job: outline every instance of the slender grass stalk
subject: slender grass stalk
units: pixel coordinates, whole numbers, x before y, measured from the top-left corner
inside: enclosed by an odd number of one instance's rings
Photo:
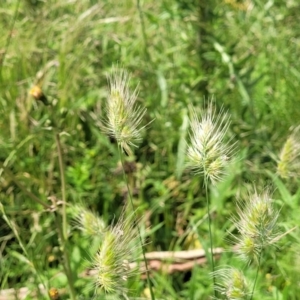
[[[141,235],[140,229],[137,223],[137,218],[133,202],[132,195],[129,185],[127,176],[126,175],[124,165],[124,159],[123,154],[119,146],[118,148],[119,152],[119,154],[122,166],[124,180],[126,184],[128,194],[132,210],[136,227],[138,232],[140,242],[142,251],[143,259],[145,264],[147,280],[148,285],[150,290],[151,300],[155,300],[155,296],[153,291],[150,279],[148,265],[146,257],[145,252],[143,241]]]
[[[40,283],[41,283],[45,290],[48,290],[48,286],[47,285],[38,271],[36,267],[35,261],[31,259],[30,258],[29,254],[20,236],[15,223],[7,217],[3,206],[1,202],[0,203],[0,211],[4,220],[13,232],[18,242],[18,243],[25,255],[27,260],[28,260],[28,263],[33,270],[34,273],[37,277]],[[49,294],[48,297],[49,299]]]
[[[6,214],[3,206],[1,202],[0,203],[0,211],[4,220],[13,232],[19,244],[19,245],[26,256],[28,258],[29,256],[27,251],[21,239],[18,231],[14,222],[9,219]]]
[[[147,38],[145,22],[143,13],[141,5],[140,0],[137,0],[137,8],[139,12],[139,14],[141,25],[142,34],[144,42],[144,49],[145,55],[148,61],[151,62],[151,57],[150,53],[148,49],[149,49],[148,38]]]
[[[63,259],[62,263],[65,274],[66,274],[69,286],[70,295],[72,300],[76,300],[76,294],[75,290],[73,277],[71,267],[70,268],[69,254],[67,250],[67,240],[64,239],[64,237],[61,224],[61,220],[59,214],[56,212],[54,212],[55,216],[55,220],[59,238],[60,242],[60,247],[61,245],[63,255]]]
[[[67,240],[67,223],[66,200],[66,191],[65,176],[64,167],[62,150],[60,140],[58,132],[55,136],[57,149],[58,153],[59,166],[60,170],[61,185],[62,201],[62,228],[63,232],[64,240]]]
[[[208,180],[206,176],[204,178],[205,191],[206,197],[206,201],[208,220],[209,231],[210,247],[210,261],[212,272],[213,275],[215,271],[214,255],[213,253],[214,245],[212,231],[212,224],[210,207],[210,203],[208,193]],[[216,298],[216,280],[214,275],[213,277],[213,285],[214,295]]]
[[[251,290],[250,300],[252,300],[254,293],[256,285],[258,278],[258,276],[261,264],[261,260],[263,251],[261,250],[258,257],[258,264],[255,277],[253,284],[252,291]]]
[[[14,13],[13,20],[9,29],[5,47],[4,48],[4,52],[2,57],[0,60],[0,78],[2,82],[2,71],[6,55],[7,52],[11,41],[13,29],[14,29],[15,23],[18,16],[20,2],[22,1],[18,0],[16,4],[15,12]]]
[[[34,201],[39,204],[43,206],[44,209],[50,209],[51,207],[51,206],[47,204],[47,203],[40,199],[34,194],[30,191],[18,181],[9,169],[2,164],[1,167],[4,171],[9,177],[22,191],[23,192],[28,196]]]
[[[58,232],[60,238],[61,246],[64,258],[63,265],[68,281],[70,290],[71,298],[72,300],[76,300],[76,294],[74,286],[72,272],[69,259],[69,255],[67,249],[68,238],[67,231],[67,223],[66,200],[66,192],[65,175],[62,150],[62,149],[58,132],[55,136],[56,143],[58,154],[59,165],[60,171],[61,184],[62,202],[62,221],[60,224],[58,214],[56,214],[56,221]]]
[[[208,219],[210,243],[211,261],[212,275],[215,271],[215,266],[213,252],[214,243],[213,245],[212,223],[208,191],[209,182],[214,184],[221,180],[226,173],[225,168],[228,164],[229,159],[232,153],[234,146],[229,141],[225,144],[224,139],[230,124],[229,118],[226,112],[224,114],[223,110],[218,114],[216,114],[212,101],[208,103],[208,107],[206,112],[203,111],[199,119],[194,108],[191,109],[192,118],[190,122],[191,128],[190,139],[191,137],[191,143],[187,149],[187,154],[189,161],[188,166],[197,174],[203,175],[206,197]],[[213,275],[214,295],[216,298],[216,285],[215,278]]]

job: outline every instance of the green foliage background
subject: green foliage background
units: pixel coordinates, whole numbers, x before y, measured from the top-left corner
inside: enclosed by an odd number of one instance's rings
[[[0,200],[7,214],[15,225],[28,252],[29,259],[36,262],[39,274],[35,274],[11,230],[4,221],[0,223],[0,289],[27,287],[34,289],[41,280],[48,282],[50,286],[64,288],[66,284],[61,268],[57,237],[53,224],[53,213],[43,210],[16,182],[47,203],[50,196],[61,197],[60,176],[55,139],[56,132],[61,134],[67,184],[67,201],[72,204],[81,203],[100,214],[109,223],[118,215],[127,196],[118,156],[117,145],[100,131],[104,102],[107,96],[107,75],[114,65],[122,66],[132,74],[132,88],[139,84],[139,103],[148,108],[144,124],[154,120],[145,132],[143,142],[135,151],[135,161],[128,161],[130,184],[134,191],[134,202],[139,217],[148,216],[148,225],[152,228],[146,250],[186,250],[202,247],[208,237],[203,182],[185,169],[185,141],[188,137],[188,106],[192,104],[199,108],[205,106],[205,100],[214,96],[218,109],[224,106],[231,114],[230,134],[237,142],[239,160],[230,168],[230,174],[223,183],[209,189],[214,215],[215,246],[228,247],[229,232],[236,233],[229,218],[236,213],[235,199],[247,198],[249,188],[255,185],[258,191],[269,185],[275,188],[274,197],[276,205],[281,209],[279,220],[282,231],[299,225],[299,192],[297,179],[282,182],[275,176],[277,155],[287,136],[291,127],[299,125],[300,111],[299,93],[300,5],[297,0],[278,0],[268,1],[252,0],[195,1],[191,0],[133,1],[112,1],[78,0],[68,1],[6,0],[1,2],[0,15],[0,160],[2,165],[0,181]],[[267,254],[260,275],[255,299],[299,299],[299,230],[296,229]],[[155,274],[152,280],[157,299],[207,299],[211,296],[209,267],[201,266],[188,273],[171,275]],[[70,253],[73,268],[79,275],[85,268],[89,244],[74,230],[70,232],[72,245]],[[30,87],[39,84],[51,105],[46,105],[30,96]],[[79,296],[88,297],[90,292],[85,288],[87,279],[79,278],[75,282]],[[230,254],[224,254],[218,264],[237,265]],[[145,294],[146,283],[138,280],[133,284],[139,295]],[[254,278],[255,272],[249,271],[249,277]]]

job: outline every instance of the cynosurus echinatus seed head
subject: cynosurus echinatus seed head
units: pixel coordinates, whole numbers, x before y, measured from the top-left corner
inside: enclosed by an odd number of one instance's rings
[[[235,146],[230,139],[227,143],[225,139],[230,123],[230,118],[227,112],[223,112],[223,108],[217,115],[212,101],[208,103],[208,108],[198,116],[194,108],[191,109],[192,116],[190,123],[191,128],[190,137],[191,142],[187,149],[187,154],[189,161],[188,166],[197,173],[202,175],[209,179],[213,184],[221,180],[223,175],[226,173],[225,168],[228,164]]]
[[[132,154],[131,146],[136,147],[138,142],[141,140],[141,132],[145,126],[141,126],[141,123],[146,111],[146,109],[136,104],[138,93],[137,86],[132,92],[129,87],[130,76],[126,70],[115,68],[111,75],[108,76],[109,88],[109,95],[106,104],[106,117],[104,130],[107,134],[115,139],[124,151],[125,150],[128,154]]]

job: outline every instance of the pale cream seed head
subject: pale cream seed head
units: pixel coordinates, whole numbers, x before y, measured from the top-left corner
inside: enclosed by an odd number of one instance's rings
[[[141,126],[142,120],[146,112],[146,109],[141,107],[136,104],[137,100],[138,92],[137,88],[132,92],[129,87],[130,77],[128,73],[123,69],[115,68],[111,75],[108,77],[109,87],[109,95],[106,104],[106,117],[104,131],[110,136],[116,139],[118,143],[128,154],[132,154],[131,147],[136,147],[137,143],[139,143],[141,139],[141,132],[145,126]]]
[[[216,114],[212,101],[210,102],[206,111],[201,113],[199,118],[194,108],[191,108],[191,119],[190,123],[191,127],[190,137],[191,141],[187,148],[188,166],[196,173],[203,175],[213,183],[220,181],[226,172],[226,168],[231,158],[234,147],[230,140],[226,142],[225,139],[230,123],[228,114],[222,110],[219,114]]]

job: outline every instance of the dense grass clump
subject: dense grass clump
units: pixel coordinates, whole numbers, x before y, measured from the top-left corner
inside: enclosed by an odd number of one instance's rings
[[[15,292],[26,299],[176,299],[297,299],[300,289],[298,272],[299,264],[299,133],[300,105],[297,101],[300,81],[299,64],[299,2],[295,1],[228,0],[199,2],[183,0],[141,1],[113,1],[77,0],[71,1],[7,0],[0,5],[0,224],[0,299],[14,299]]]

